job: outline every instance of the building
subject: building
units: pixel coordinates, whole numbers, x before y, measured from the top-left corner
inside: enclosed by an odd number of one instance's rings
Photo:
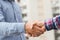
[[[60,13],[60,0],[51,0],[52,6],[53,16],[59,15]],[[55,40],[60,40],[60,30],[56,30],[55,33]]]

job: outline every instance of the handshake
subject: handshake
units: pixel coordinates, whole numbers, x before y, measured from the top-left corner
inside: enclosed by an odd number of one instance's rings
[[[44,33],[46,30],[44,23],[39,21],[35,21],[31,22],[27,22],[25,25],[25,28],[26,34],[30,35],[32,37],[37,37]]]

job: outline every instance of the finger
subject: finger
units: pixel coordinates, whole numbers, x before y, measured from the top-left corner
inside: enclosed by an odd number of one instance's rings
[[[43,27],[41,26],[45,26],[43,25],[45,24],[41,23],[36,25],[41,28]]]
[[[35,29],[34,27],[33,34],[37,34],[34,36],[38,36],[44,33],[45,32],[41,31],[37,26]]]
[[[35,23],[37,24],[33,24],[33,26],[36,26],[40,28],[43,28],[41,27],[45,25],[43,24]]]
[[[37,34],[36,32],[32,34],[32,37],[38,37],[40,34],[41,33]]]
[[[42,29],[43,32],[47,31],[46,30],[45,26],[43,26]]]
[[[44,27],[44,22],[36,21],[34,21],[33,26],[37,26],[41,28],[43,25]]]
[[[43,34],[44,33],[44,29],[42,28],[37,27],[39,26],[35,26],[34,29],[36,31],[38,31],[42,33]]]
[[[33,34],[32,33],[32,37],[37,37],[41,35],[43,33],[38,32]]]
[[[39,26],[35,25],[38,31],[39,29],[41,32],[45,32],[46,30],[45,25],[40,28]]]
[[[42,34],[44,33],[38,30],[33,30],[33,33],[31,34]]]
[[[32,28],[31,30],[28,30],[25,32],[31,36],[32,36]]]
[[[37,35],[34,33],[33,32],[32,37],[35,37]]]

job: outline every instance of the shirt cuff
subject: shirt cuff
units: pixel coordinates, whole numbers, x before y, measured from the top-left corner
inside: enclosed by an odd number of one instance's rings
[[[52,18],[45,21],[45,26],[48,31],[54,29],[56,30],[57,29],[55,23],[53,19]]]
[[[25,33],[25,23],[18,23],[16,26],[16,27],[18,31],[18,32],[23,33]]]

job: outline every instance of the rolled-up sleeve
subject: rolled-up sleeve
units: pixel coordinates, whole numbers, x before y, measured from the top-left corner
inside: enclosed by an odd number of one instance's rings
[[[24,27],[24,23],[12,23],[0,22],[0,35],[6,35],[7,36],[16,34],[23,33],[25,32]]]

